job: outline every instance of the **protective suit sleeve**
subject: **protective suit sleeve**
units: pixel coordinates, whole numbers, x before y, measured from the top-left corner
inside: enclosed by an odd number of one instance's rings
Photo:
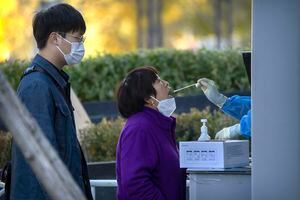
[[[249,110],[247,114],[248,115],[245,115],[241,118],[240,123],[240,127],[241,135],[242,135],[248,138],[251,137],[251,110]]]
[[[251,97],[249,96],[241,96],[235,95],[229,98],[228,98],[221,109],[222,111],[239,120],[245,115],[246,115],[251,108]]]

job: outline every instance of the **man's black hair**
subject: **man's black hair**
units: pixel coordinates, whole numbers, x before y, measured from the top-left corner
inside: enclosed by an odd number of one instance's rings
[[[64,33],[73,32],[79,31],[82,34],[84,34],[86,30],[85,22],[80,12],[70,5],[62,3],[63,4],[58,4],[44,10],[42,10],[35,14],[32,25],[33,27],[33,34],[37,43],[38,49],[42,49],[45,47],[50,34],[53,32],[63,33],[62,36],[65,37]]]

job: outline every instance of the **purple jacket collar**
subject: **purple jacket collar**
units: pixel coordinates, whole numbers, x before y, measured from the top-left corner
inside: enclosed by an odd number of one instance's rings
[[[153,120],[157,125],[163,129],[170,130],[171,127],[172,133],[174,133],[176,125],[176,118],[172,117],[167,117],[160,113],[158,110],[150,108],[145,106],[143,109],[143,113],[144,111],[149,117],[153,118]]]

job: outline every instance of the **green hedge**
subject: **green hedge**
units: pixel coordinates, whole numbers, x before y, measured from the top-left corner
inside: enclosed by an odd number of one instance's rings
[[[10,156],[11,150],[10,152],[11,144],[11,135],[7,133],[0,131],[0,169],[3,168],[3,167],[8,160],[10,160]]]
[[[118,118],[114,120],[103,119],[99,124],[93,125],[86,129],[81,131],[79,135],[82,147],[89,162],[98,161],[108,161],[115,160],[116,151],[116,147],[119,135],[125,122],[123,118]],[[202,124],[200,121],[201,118],[208,118],[208,131],[212,139],[215,137],[215,133],[223,128],[237,123],[237,121],[227,116],[223,113],[219,111],[210,112],[208,108],[201,111],[197,109],[193,109],[188,113],[184,113],[177,116],[176,137],[178,141],[188,141],[197,140],[200,132],[200,128]],[[11,138],[9,134],[0,133],[0,147],[1,151],[0,156],[0,168],[4,166],[2,165],[9,159],[10,155],[10,140]]]
[[[228,116],[222,112],[214,110],[216,111],[210,112],[209,107],[201,111],[197,110],[199,109],[192,108],[190,112],[188,113],[183,113],[177,116],[177,120],[176,135],[178,141],[188,141],[197,140],[200,135],[200,128],[203,124],[199,121],[203,118],[206,118],[208,121],[208,132],[212,139],[215,138],[215,134],[220,130],[225,127],[238,123],[238,121]]]
[[[119,135],[124,124],[124,119],[119,118],[111,121],[105,119],[97,125],[92,126],[92,127],[81,132],[80,137],[83,148],[87,157],[89,162],[96,161],[106,161],[115,160],[116,151],[116,147]],[[200,119],[203,118],[208,118],[208,130],[211,137],[213,138],[215,137],[215,133],[223,128],[237,123],[237,121],[227,116],[219,111],[210,112],[208,108],[206,110],[200,111],[196,109],[191,109],[191,112],[181,114],[177,116],[177,122],[176,133],[177,141],[188,141],[197,140],[199,136],[201,124]]]
[[[12,86],[15,90],[16,89],[19,83],[21,77],[24,71],[28,66],[29,62],[24,61],[20,61],[16,60],[18,61],[13,61],[2,63],[0,63],[0,70],[4,73],[6,78]]]
[[[115,160],[116,150],[117,143],[120,132],[124,124],[124,120],[120,117],[115,120],[111,120],[103,119],[99,124],[93,125],[89,128],[81,131],[80,134],[80,139],[82,147],[88,161],[108,161]]]
[[[110,100],[115,98],[115,92],[118,85],[130,69],[140,66],[149,65],[155,66],[160,72],[161,77],[169,82],[173,88],[178,88],[193,83],[200,77],[207,77],[215,80],[219,86],[221,91],[227,92],[241,90],[249,90],[249,85],[244,68],[241,54],[235,50],[225,50],[223,51],[203,49],[195,51],[174,50],[162,49],[158,49],[149,51],[126,53],[117,55],[105,54],[98,57],[85,59],[81,64],[67,68],[67,72],[70,74],[72,85],[75,90],[82,101],[101,100]],[[3,70],[11,84],[16,88],[23,70],[28,66],[28,62],[15,61],[8,63],[0,63],[0,69]],[[184,91],[178,95],[199,94],[199,90],[193,88]]]

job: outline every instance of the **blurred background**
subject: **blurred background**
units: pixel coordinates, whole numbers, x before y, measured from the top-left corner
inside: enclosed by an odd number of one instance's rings
[[[22,73],[30,65],[30,60],[37,52],[36,44],[32,35],[32,19],[35,12],[58,3],[69,3],[82,13],[87,26],[85,46],[86,52],[83,62],[67,69],[72,87],[82,103],[93,124],[77,132],[88,162],[90,179],[116,179],[115,172],[116,145],[125,120],[120,117],[116,104],[116,89],[129,71],[138,66],[151,65],[157,68],[161,77],[169,82],[174,90],[193,83],[200,78],[206,77],[215,81],[219,90],[227,96],[238,95],[251,96],[250,86],[241,52],[251,51],[251,32],[254,31],[254,45],[257,57],[254,61],[257,78],[255,88],[256,110],[254,132],[265,134],[256,134],[249,148],[256,149],[252,154],[255,158],[252,187],[252,195],[258,199],[260,194],[284,199],[281,195],[298,195],[295,199],[299,199],[299,177],[297,157],[295,149],[299,149],[299,135],[292,135],[299,132],[297,109],[297,83],[297,76],[299,61],[296,54],[290,54],[286,52],[300,52],[295,41],[299,41],[297,20],[299,4],[298,0],[284,1],[216,0],[49,0],[0,0],[0,68],[13,88],[17,89]],[[226,115],[208,101],[199,88],[190,88],[175,95],[177,106],[176,142],[198,140],[201,124],[199,119],[208,118],[208,132],[213,139],[217,131],[239,122]],[[0,170],[10,158],[11,134],[0,126]],[[96,199],[115,199],[116,188],[97,188]],[[280,98],[281,93],[273,92],[274,85],[280,90],[293,94],[293,101],[289,98],[284,99]],[[281,130],[288,127],[288,135],[282,141]],[[251,18],[252,8],[254,12],[253,30],[251,30]],[[284,84],[275,84],[278,78],[286,80]],[[293,86],[286,91],[285,87],[289,84]],[[282,128],[282,123],[291,124]],[[281,40],[288,36],[289,40]],[[288,117],[282,118],[287,113]],[[287,158],[282,162],[282,157]],[[272,100],[272,104],[266,103]],[[273,180],[284,180],[279,182]]]
[[[32,33],[32,28],[31,23],[34,13],[42,8],[46,8],[56,3],[65,2],[70,4],[81,11],[86,21],[87,26],[85,48],[86,46],[86,54],[85,58],[98,56],[103,53],[112,53],[112,54],[145,49],[159,48],[190,49],[198,49],[204,47],[208,49],[221,49],[230,48],[246,50],[250,49],[251,7],[251,0],[68,0],[64,1],[54,0],[0,0],[0,61],[15,59],[23,59],[27,60],[33,57],[37,50]]]
[[[72,87],[82,103],[93,124],[79,131],[78,136],[89,164],[90,179],[115,179],[115,164],[116,146],[120,132],[124,124],[124,119],[120,118],[116,104],[116,91],[120,82],[130,70],[138,66],[149,65],[155,66],[159,71],[161,77],[169,82],[172,88],[176,89],[193,83],[201,77],[206,77],[215,81],[219,87],[220,91],[229,96],[235,94],[250,95],[250,86],[240,51],[251,50],[251,0],[68,0],[64,1],[52,0],[0,0],[0,69],[5,75],[12,87],[16,90],[23,71],[29,66],[31,58],[37,53],[36,43],[32,35],[32,18],[37,11],[62,2],[68,3],[81,11],[87,26],[85,46],[86,52],[83,62],[72,67],[65,68],[70,77]],[[177,110],[177,122],[176,135],[177,141],[191,141],[199,138],[200,118],[208,119],[208,128],[212,139],[218,130],[238,122],[216,109],[197,88],[191,88],[176,94]],[[10,150],[11,134],[1,130],[1,121],[0,124],[0,170],[10,158]],[[115,188],[104,189],[97,188],[97,199],[115,199]]]
[[[116,104],[116,92],[119,84],[130,70],[138,66],[150,65],[157,68],[161,77],[169,82],[173,90],[193,83],[201,77],[206,77],[215,81],[220,91],[229,96],[235,94],[250,95],[250,87],[241,52],[247,50],[251,50],[251,0],[68,0],[64,1],[54,0],[0,0],[0,69],[5,75],[12,87],[16,90],[23,72],[29,65],[31,59],[37,52],[36,44],[32,34],[32,18],[36,12],[62,2],[68,3],[81,11],[87,26],[85,46],[86,52],[83,62],[65,69],[70,76],[71,85],[86,110],[89,117],[95,126],[82,130],[80,137],[89,161],[110,161],[115,159],[115,145],[123,123],[119,115]],[[221,112],[213,112],[217,108],[210,103],[198,88],[190,88],[176,94],[178,120],[177,133],[177,141],[198,139],[200,123],[200,118],[206,118],[210,120],[209,131],[213,135],[223,127],[233,124],[234,120],[229,118]],[[8,155],[9,147],[6,156],[1,156],[5,161]],[[0,161],[0,168],[4,160]]]

